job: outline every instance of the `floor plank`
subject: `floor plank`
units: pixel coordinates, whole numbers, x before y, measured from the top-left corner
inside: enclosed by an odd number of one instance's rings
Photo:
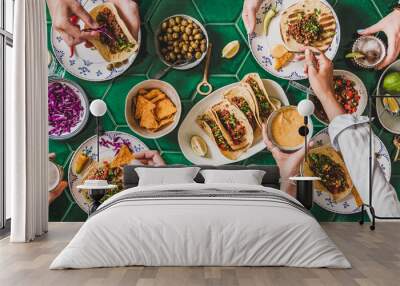
[[[269,285],[278,286],[333,286],[337,285],[356,286],[399,286],[398,277],[400,270],[400,224],[392,222],[382,222],[377,225],[377,229],[373,232],[369,230],[368,225],[360,226],[356,223],[323,223],[322,225],[331,238],[345,254],[352,264],[353,268],[348,270],[336,269],[313,269],[273,267],[134,267],[99,269],[49,271],[48,266],[58,253],[63,249],[83,223],[50,223],[49,233],[29,244],[10,244],[8,238],[0,240],[0,285],[4,286],[13,285],[46,286],[44,285],[70,286],[81,285],[85,286],[116,285],[157,286],[218,286],[222,285],[231,286],[265,286]]]

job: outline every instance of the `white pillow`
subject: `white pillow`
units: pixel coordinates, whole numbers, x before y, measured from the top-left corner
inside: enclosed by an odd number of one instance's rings
[[[258,185],[262,185],[262,180],[266,172],[261,170],[221,170],[207,169],[200,172],[204,178],[206,184],[215,183],[237,184]]]
[[[139,167],[134,169],[138,175],[139,179],[138,185],[141,186],[157,185],[176,184],[195,183],[194,179],[198,173],[200,169],[199,167],[170,168],[147,168]]]

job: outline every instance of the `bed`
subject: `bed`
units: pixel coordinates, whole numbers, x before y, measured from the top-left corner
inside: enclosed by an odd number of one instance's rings
[[[330,239],[312,215],[295,199],[278,190],[278,169],[272,166],[224,166],[217,169],[232,170],[260,170],[265,171],[260,185],[229,183],[206,183],[201,173],[197,174],[192,183],[140,185],[137,166],[127,166],[124,170],[124,182],[125,190],[105,201],[85,223],[73,239],[51,264],[50,269],[109,267],[140,265],[149,266],[272,266],[350,268],[350,264],[343,254]],[[218,167],[200,166],[202,170],[216,169]],[[173,166],[178,169],[184,166]]]

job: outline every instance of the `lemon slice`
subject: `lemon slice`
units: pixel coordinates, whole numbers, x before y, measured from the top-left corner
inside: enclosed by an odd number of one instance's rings
[[[280,109],[282,106],[282,104],[280,100],[276,98],[271,97],[269,98],[271,102],[276,108],[276,109]]]
[[[222,51],[222,58],[230,59],[234,57],[238,52],[240,48],[240,44],[238,40],[235,40],[230,42],[226,45],[225,46]]]
[[[199,156],[203,157],[207,155],[208,149],[207,145],[203,138],[199,137],[201,136],[194,135],[191,139],[191,147],[194,153]]]

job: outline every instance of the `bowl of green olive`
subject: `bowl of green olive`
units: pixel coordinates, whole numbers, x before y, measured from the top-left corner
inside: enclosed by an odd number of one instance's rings
[[[183,70],[192,68],[198,65],[206,55],[208,46],[208,35],[203,25],[197,20],[189,16],[180,14],[171,16],[163,20],[160,25],[156,34],[155,44],[158,55],[163,63],[176,69]]]

